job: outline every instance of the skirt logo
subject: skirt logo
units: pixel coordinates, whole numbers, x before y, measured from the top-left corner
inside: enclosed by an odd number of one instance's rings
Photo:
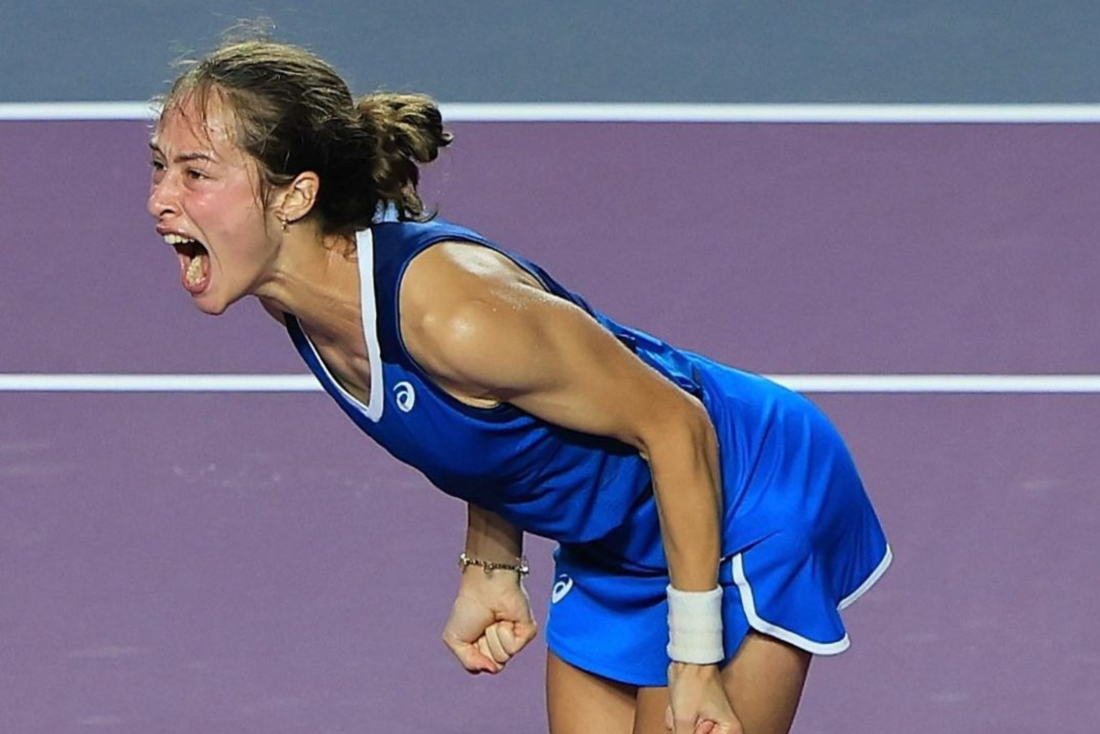
[[[573,581],[568,575],[562,574],[555,583],[552,588],[551,599],[552,604],[556,604],[562,600],[569,592],[573,586]]]

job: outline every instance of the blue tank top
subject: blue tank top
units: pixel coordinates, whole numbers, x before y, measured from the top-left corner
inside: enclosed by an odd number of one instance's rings
[[[420,470],[432,484],[448,494],[496,513],[523,530],[567,544],[585,544],[611,561],[645,569],[666,568],[648,465],[634,449],[613,439],[576,432],[546,422],[506,403],[487,409],[464,404],[440,389],[410,356],[400,335],[399,288],[406,267],[420,252],[442,241],[470,241],[499,251],[535,276],[550,292],[583,308],[644,361],[683,389],[702,398],[721,435],[734,436],[734,446],[722,445],[726,536],[739,524],[735,522],[761,455],[760,445],[786,391],[763,379],[677,349],[641,331],[625,327],[591,308],[583,298],[562,286],[537,265],[502,249],[473,231],[438,220],[428,223],[378,222],[357,236],[363,321],[370,365],[370,397],[366,405],[340,387],[291,313],[285,316],[286,326],[299,353],[325,389],[357,426],[397,459]],[[752,541],[742,533],[740,538],[724,537],[723,550],[728,554]],[[714,396],[731,392],[731,378],[738,410],[726,410],[728,401]]]

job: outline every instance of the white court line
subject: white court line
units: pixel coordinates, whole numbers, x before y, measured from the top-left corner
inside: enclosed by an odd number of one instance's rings
[[[942,104],[755,104],[575,103],[441,103],[441,109],[448,122],[510,121],[521,122],[752,122],[801,123],[1100,123],[1100,104],[1014,104],[992,105]],[[149,120],[154,109],[149,102],[41,102],[37,103],[0,103],[0,121],[93,120]]]
[[[285,393],[322,391],[321,386],[311,374],[42,374],[0,374],[0,392],[165,392],[169,393],[198,392],[270,392]]]
[[[985,393],[1016,394],[1100,394],[1100,375],[1034,375],[950,374],[899,375],[877,374],[788,374],[770,376],[777,382],[797,391],[812,393],[848,393],[974,394]],[[254,392],[292,393],[319,392],[322,388],[310,374],[34,374],[0,374],[0,392],[85,392],[98,393],[121,392],[129,393]]]

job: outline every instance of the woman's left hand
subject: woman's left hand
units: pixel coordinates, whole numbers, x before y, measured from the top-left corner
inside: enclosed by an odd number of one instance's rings
[[[666,713],[666,728],[675,734],[742,734],[743,730],[726,694],[719,669],[716,665],[701,665],[673,662],[668,670],[670,704]]]

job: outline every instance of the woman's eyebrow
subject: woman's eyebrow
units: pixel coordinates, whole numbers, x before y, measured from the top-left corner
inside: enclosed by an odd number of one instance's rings
[[[174,162],[208,161],[212,163],[217,162],[216,157],[211,153],[197,151],[181,153],[174,158]],[[149,148],[154,152],[163,156],[163,152],[155,142],[149,141]]]

